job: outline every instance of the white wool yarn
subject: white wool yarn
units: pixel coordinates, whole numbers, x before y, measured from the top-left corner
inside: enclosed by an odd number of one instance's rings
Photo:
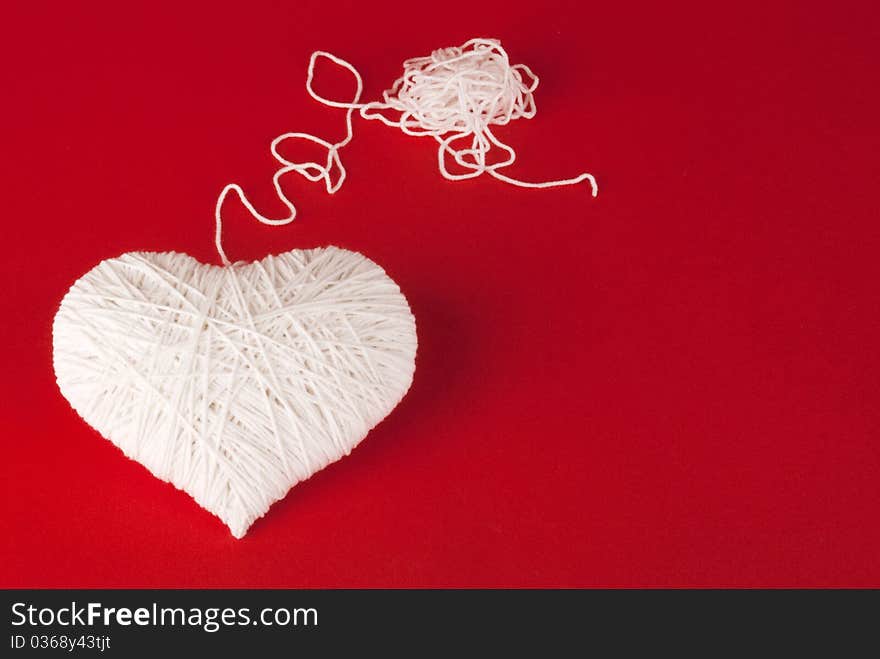
[[[374,262],[355,252],[332,248],[295,250],[248,264],[211,266],[179,253],[129,253],[100,263],[76,282],[63,299],[53,325],[54,365],[59,389],[84,420],[160,479],[173,483],[222,520],[237,539],[294,485],[350,452],[399,402],[412,383],[417,343],[414,318],[398,286]]]
[[[453,181],[474,178],[486,173],[508,183],[522,187],[547,188],[589,181],[595,197],[598,191],[595,178],[587,172],[573,178],[533,183],[505,176],[500,170],[514,163],[516,158],[515,149],[503,143],[495,136],[490,127],[496,125],[502,126],[521,118],[531,119],[536,113],[534,93],[539,83],[538,77],[524,64],[511,65],[507,52],[496,39],[473,39],[460,46],[436,50],[429,56],[410,59],[404,62],[404,73],[383,96],[383,102],[366,103],[358,109],[365,119],[377,119],[410,135],[433,137],[438,143],[438,166],[443,177]],[[493,147],[500,149],[504,154],[493,163],[488,159]],[[452,173],[446,164],[450,158],[464,172]],[[386,109],[398,112],[397,118],[391,119],[382,114]]]
[[[346,110],[346,136],[334,144],[307,133],[292,132],[279,135],[271,144],[271,154],[281,165],[272,178],[276,193],[289,212],[288,217],[271,219],[259,213],[238,184],[229,184],[220,192],[215,211],[217,248],[224,263],[228,263],[221,244],[221,207],[228,194],[235,192],[252,216],[267,225],[289,224],[296,216],[296,207],[282,190],[280,180],[286,173],[295,172],[314,182],[323,181],[329,195],[338,191],[347,176],[339,153],[353,138],[352,115],[356,111],[367,120],[378,120],[409,135],[434,138],[438,144],[437,158],[440,175],[449,180],[464,180],[486,174],[511,185],[530,188],[548,188],[589,182],[593,198],[598,194],[597,182],[591,174],[583,173],[573,178],[536,182],[527,182],[508,176],[500,171],[516,162],[516,154],[513,148],[497,138],[490,126],[503,126],[519,118],[531,119],[536,113],[534,94],[540,79],[524,64],[511,65],[507,52],[497,39],[475,38],[460,46],[435,50],[431,55],[407,60],[403,63],[404,72],[383,95],[383,101],[362,103],[363,82],[359,72],[349,63],[326,51],[313,52],[309,61],[306,89],[312,97],[327,106]],[[351,102],[327,99],[314,90],[315,65],[322,57],[350,72],[357,83]],[[291,161],[280,154],[279,147],[287,140],[306,140],[322,146],[328,152],[324,163]],[[499,150],[501,155],[493,159],[492,150]],[[450,162],[458,168],[457,172],[450,170]]]
[[[233,191],[256,219],[267,225],[284,225],[296,218],[296,208],[281,189],[281,177],[293,171],[335,193],[347,175],[338,152],[353,139],[352,114],[393,126],[409,135],[435,138],[439,170],[446,179],[461,180],[487,174],[514,186],[542,188],[589,182],[594,196],[598,193],[595,178],[586,172],[574,178],[532,183],[501,173],[516,160],[514,149],[500,141],[490,128],[535,115],[534,93],[539,80],[525,64],[512,65],[499,40],[474,39],[459,47],[440,49],[429,56],[406,60],[403,74],[378,102],[362,103],[363,79],[351,64],[321,50],[311,55],[306,85],[309,95],[328,106],[346,110],[346,136],[335,144],[306,133],[286,133],[273,140],[270,151],[281,166],[272,178],[276,193],[290,214],[277,220],[261,215],[236,183],[223,188],[215,207],[215,244],[224,266],[205,265],[181,253],[130,253],[100,263],[70,287],[53,324],[54,365],[59,389],[84,420],[159,478],[171,482],[225,522],[237,539],[294,485],[347,454],[398,404],[412,382],[417,344],[414,318],[398,286],[373,262],[359,254],[336,248],[292,251],[249,264],[230,262],[222,246],[222,204]],[[357,88],[351,101],[341,102],[322,97],[313,88],[316,61],[324,57],[353,74]],[[327,150],[324,163],[291,161],[280,154],[283,142],[309,140]]]

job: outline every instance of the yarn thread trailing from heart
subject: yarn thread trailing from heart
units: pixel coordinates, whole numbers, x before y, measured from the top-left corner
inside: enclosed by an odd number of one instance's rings
[[[437,158],[439,171],[444,178],[455,181],[473,178],[486,174],[511,185],[530,188],[548,188],[589,182],[593,197],[597,196],[598,188],[595,178],[589,172],[570,178],[538,182],[527,182],[509,176],[500,171],[516,162],[516,151],[496,136],[491,127],[506,125],[517,119],[531,119],[536,113],[534,94],[540,79],[524,64],[511,65],[509,56],[497,39],[475,38],[460,46],[435,50],[431,55],[406,60],[403,65],[404,72],[383,95],[384,100],[362,103],[363,83],[361,75],[350,63],[326,51],[314,51],[309,60],[306,88],[311,97],[329,107],[345,109],[346,134],[342,140],[332,143],[310,134],[299,132],[284,133],[271,141],[270,152],[281,165],[272,178],[277,197],[288,209],[288,216],[273,220],[258,212],[239,185],[231,183],[222,190],[215,207],[216,247],[224,264],[229,264],[221,240],[222,227],[221,208],[227,196],[234,192],[254,218],[267,225],[283,225],[293,221],[298,210],[282,190],[280,178],[293,171],[313,182],[323,182],[329,195],[338,191],[347,176],[339,153],[353,138],[352,116],[356,110],[363,119],[377,120],[408,135],[433,138],[438,143]],[[322,57],[351,73],[356,83],[356,91],[350,101],[333,100],[318,94],[313,87],[316,63]],[[304,140],[320,145],[327,153],[324,163],[289,160],[279,151],[283,144],[292,140]],[[493,160],[490,154],[496,151],[502,155]],[[458,171],[449,168],[452,163]]]
[[[202,506],[222,518],[237,539],[294,485],[350,452],[400,401],[412,382],[417,341],[414,318],[401,291],[379,266],[358,253],[332,247],[310,250],[294,250],[253,263],[221,267],[203,264],[182,253],[130,253],[102,262],[77,281],[65,295],[53,324],[54,365],[59,389],[83,419],[156,476],[186,491]]]

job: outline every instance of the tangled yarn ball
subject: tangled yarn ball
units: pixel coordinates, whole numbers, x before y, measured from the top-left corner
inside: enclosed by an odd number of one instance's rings
[[[404,73],[383,96],[384,102],[366,104],[361,110],[361,115],[369,119],[378,119],[410,135],[435,137],[439,143],[438,160],[441,172],[447,179],[458,180],[476,177],[485,172],[492,173],[516,160],[513,149],[499,141],[490,129],[490,125],[505,125],[516,119],[534,117],[536,112],[533,93],[538,85],[538,77],[524,64],[511,65],[507,54],[497,39],[473,39],[462,46],[438,49],[429,56],[410,59],[403,63]],[[486,156],[494,145],[505,152],[505,157],[490,165]],[[445,165],[449,156],[466,172],[451,173]],[[390,120],[380,112],[389,109],[401,113],[396,120]],[[452,146],[470,137],[470,146]]]
[[[536,113],[534,95],[539,78],[524,64],[511,65],[507,53],[497,39],[475,38],[458,47],[441,48],[424,57],[408,59],[403,64],[404,72],[383,95],[383,101],[362,103],[363,82],[359,73],[350,63],[325,51],[313,51],[309,62],[306,89],[314,99],[327,106],[346,110],[346,135],[335,144],[307,133],[297,132],[284,133],[271,142],[271,154],[281,165],[272,178],[277,197],[289,209],[289,216],[279,219],[271,219],[259,213],[238,184],[228,184],[219,195],[215,211],[217,249],[225,265],[230,263],[221,245],[221,208],[228,194],[234,192],[255,219],[267,225],[287,224],[296,218],[296,207],[281,189],[281,178],[292,171],[313,182],[323,182],[328,193],[332,194],[340,189],[347,173],[338,152],[351,142],[353,135],[352,116],[356,112],[365,119],[378,120],[409,135],[434,138],[438,144],[437,157],[439,171],[444,178],[452,181],[478,177],[484,173],[511,185],[529,188],[547,188],[589,182],[594,198],[598,192],[596,180],[589,172],[570,178],[537,182],[525,181],[508,176],[500,171],[516,162],[516,154],[513,148],[499,140],[490,127],[505,125],[516,119],[534,117]],[[352,73],[357,88],[349,102],[322,97],[313,87],[316,63],[321,57]],[[288,160],[281,152],[281,145],[288,140],[302,140],[317,144],[327,151],[324,163]],[[500,156],[490,155],[493,149],[500,151]]]

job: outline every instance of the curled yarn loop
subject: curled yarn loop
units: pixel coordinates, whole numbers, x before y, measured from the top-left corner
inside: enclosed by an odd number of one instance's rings
[[[296,218],[296,208],[280,187],[280,179],[289,172],[296,172],[312,182],[323,181],[328,194],[336,193],[347,176],[339,153],[353,138],[352,116],[356,110],[363,119],[377,120],[408,135],[434,138],[438,144],[437,157],[439,171],[444,178],[454,181],[475,178],[485,173],[511,185],[529,188],[548,188],[589,182],[593,197],[597,196],[598,188],[595,178],[589,172],[570,178],[538,182],[527,182],[508,176],[500,171],[516,162],[516,151],[496,136],[490,126],[504,126],[517,119],[534,117],[536,113],[534,94],[540,79],[524,64],[511,65],[508,55],[497,39],[475,38],[458,47],[441,48],[426,56],[406,60],[403,65],[404,72],[383,95],[383,101],[361,102],[363,82],[359,73],[350,63],[326,51],[314,51],[310,57],[306,86],[309,95],[326,106],[346,110],[346,134],[342,140],[332,143],[307,133],[284,133],[271,142],[271,154],[282,165],[273,176],[273,183],[278,197],[290,212],[282,219],[270,219],[257,211],[238,184],[227,184],[218,198],[215,211],[217,250],[224,264],[231,264],[222,247],[222,206],[228,194],[234,191],[254,218],[267,225],[286,225]],[[318,94],[313,85],[318,58],[324,58],[351,73],[356,82],[356,91],[350,101],[333,100]],[[279,144],[295,139],[311,141],[327,150],[324,163],[290,161],[279,153]],[[500,157],[489,157],[493,150],[500,151]]]
[[[215,245],[224,265],[231,264],[222,246],[222,206],[228,194],[234,191],[253,217],[263,224],[274,226],[287,225],[295,219],[297,212],[295,205],[284,193],[280,182],[282,177],[290,172],[295,172],[313,182],[323,181],[328,194],[333,194],[340,188],[346,177],[346,171],[339,156],[339,150],[348,144],[353,136],[352,118],[354,107],[360,99],[363,89],[363,85],[361,77],[351,64],[329,53],[317,51],[311,55],[306,86],[310,95],[329,107],[346,107],[346,136],[338,142],[332,143],[307,133],[297,132],[289,132],[278,136],[271,142],[270,151],[273,156],[282,166],[273,174],[273,185],[279,200],[288,208],[289,216],[279,219],[271,219],[258,212],[239,185],[234,183],[226,185],[217,199],[215,210]],[[312,85],[316,60],[320,57],[326,57],[334,63],[352,73],[357,82],[356,92],[351,103],[340,103],[323,98],[313,91]],[[328,151],[324,164],[309,161],[296,162],[287,159],[279,152],[279,147],[284,143],[292,140],[305,140],[319,145]],[[334,182],[333,175],[334,171],[338,172]]]

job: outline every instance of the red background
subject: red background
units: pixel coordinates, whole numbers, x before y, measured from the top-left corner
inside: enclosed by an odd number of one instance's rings
[[[878,13],[869,2],[617,3],[357,3],[322,2],[117,4],[87,9],[33,2],[5,8],[2,37],[3,210],[2,307],[0,586],[880,586],[880,461],[878,131]],[[432,144],[362,120],[344,157],[350,178],[335,197],[293,175],[284,181],[301,217],[283,229],[260,226],[230,201],[224,244],[233,259],[253,259],[292,248],[334,244],[363,252],[386,268],[406,292],[418,320],[420,342],[415,384],[401,405],[351,456],[298,486],[239,542],[187,496],[151,476],[83,423],[56,390],[51,363],[51,319],[68,285],[100,260],[131,250],[179,250],[214,264],[212,204],[224,183],[238,181],[265,212],[282,213],[271,192],[270,138],[289,130],[341,135],[342,113],[315,104],[303,90],[310,51],[327,48],[358,66],[372,99],[397,76],[403,60],[475,36],[500,36],[515,62],[526,62],[541,76],[537,117],[502,131],[520,157],[511,174],[536,180],[592,171],[602,188],[594,201],[585,186],[551,191],[517,190],[489,178],[452,184],[438,176]],[[327,92],[345,94],[345,79],[323,71]]]

